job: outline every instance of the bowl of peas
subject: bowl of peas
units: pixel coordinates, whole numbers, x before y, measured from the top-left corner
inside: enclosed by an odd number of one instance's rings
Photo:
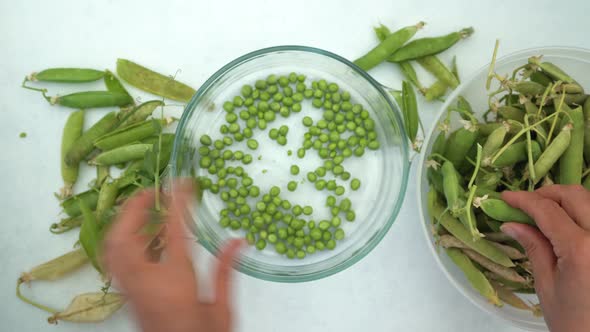
[[[279,46],[259,50],[245,55],[227,64],[206,81],[187,106],[179,123],[171,165],[171,176],[176,177],[192,177],[197,184],[199,201],[191,211],[194,222],[193,230],[200,244],[214,254],[229,238],[245,238],[249,245],[235,266],[242,272],[264,280],[282,282],[301,282],[319,279],[341,271],[357,262],[374,249],[391,227],[404,199],[410,166],[410,149],[399,109],[386,90],[365,72],[344,58],[324,50],[301,46]]]
[[[519,51],[496,60],[496,50],[491,64],[483,67],[456,89],[443,105],[436,122],[425,141],[418,171],[418,198],[423,229],[434,257],[447,278],[464,296],[481,309],[518,327],[533,331],[548,331],[534,288],[534,277],[531,264],[523,248],[499,229],[503,222],[517,222],[535,225],[534,221],[525,213],[506,204],[501,197],[501,191],[533,190],[551,184],[582,184],[590,189],[590,180],[584,161],[586,145],[583,138],[588,127],[584,114],[589,114],[590,103],[584,90],[590,87],[590,50],[562,47],[545,47]]]

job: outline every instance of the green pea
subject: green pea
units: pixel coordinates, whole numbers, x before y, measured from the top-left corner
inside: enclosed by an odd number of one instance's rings
[[[354,221],[356,216],[355,217],[355,212],[351,210],[346,213],[346,220],[351,222]]]
[[[336,189],[337,185],[335,181],[336,180],[329,180],[326,185],[326,189],[327,189],[331,191]]]
[[[242,163],[246,165],[251,163],[253,159],[252,155],[248,154],[244,155],[244,156],[242,160]]]
[[[263,250],[266,246],[267,243],[266,242],[264,239],[259,239],[256,243],[256,245],[255,245],[258,250]]]
[[[257,186],[252,186],[249,190],[249,196],[255,198],[259,196],[260,190]]]
[[[284,136],[279,136],[277,139],[277,143],[284,146],[285,144],[286,146],[287,140],[285,136]]]
[[[241,92],[242,96],[246,98],[250,96],[251,96],[252,92],[252,87],[248,85],[244,85],[243,87],[242,85]]]
[[[236,133],[240,131],[240,125],[236,123],[231,123],[233,124],[230,124],[229,128],[229,132],[232,133]]]
[[[248,139],[247,144],[248,148],[250,148],[252,150],[256,150],[258,147],[258,142],[254,139]]]
[[[323,148],[321,149],[320,149],[318,154],[319,154],[320,157],[324,159],[328,158],[329,153],[328,149]]]
[[[226,101],[223,105],[223,109],[228,112],[230,112],[229,114],[233,114],[231,112],[233,112],[235,108],[234,104],[232,102]]]
[[[364,154],[364,150],[365,151],[363,147],[357,147],[354,151],[354,155],[358,157],[360,157]]]
[[[288,86],[289,82],[288,78],[284,76],[281,76],[278,81],[280,86],[283,87],[284,87]]]
[[[297,155],[300,158],[304,158],[305,156],[305,149],[301,148],[299,150],[298,148]]]
[[[355,191],[359,189],[361,185],[361,181],[357,178],[351,179],[350,186],[353,191]]]
[[[297,189],[297,185],[298,185],[296,181],[290,181],[287,186],[288,190],[292,192],[296,190]]]
[[[301,206],[297,205],[295,205],[292,209],[293,214],[296,216],[298,216],[302,214],[303,210]]]
[[[244,100],[244,106],[248,107],[254,104],[254,99],[249,97]]]
[[[227,134],[229,131],[229,127],[225,124],[224,124],[220,126],[220,133],[223,134]]]
[[[261,119],[258,121],[258,125],[259,129],[263,130],[266,129],[267,125],[267,123],[265,119]]]
[[[290,115],[290,111],[288,107],[283,106],[283,107],[280,108],[279,112],[281,116],[286,118],[287,117]]]
[[[318,190],[322,190],[324,189],[326,185],[326,181],[324,180],[319,180],[315,182],[315,188]]]
[[[330,211],[332,215],[333,216],[337,216],[340,212],[339,208],[335,206],[331,208]]]
[[[209,135],[202,135],[200,138],[200,142],[202,145],[209,146],[212,144],[212,141]]]
[[[334,162],[331,160],[326,160],[324,163],[324,167],[328,170],[332,170],[334,166]]]
[[[312,214],[313,212],[313,208],[310,206],[305,206],[303,209],[303,214],[308,216]]]
[[[345,188],[342,186],[337,186],[335,190],[334,191],[336,195],[340,196],[344,194],[345,192]]]
[[[276,186],[272,186],[274,187],[271,187],[270,192],[269,191],[270,195],[270,196],[275,197],[279,195],[280,193],[280,188]]]
[[[350,200],[351,199],[346,198],[342,200],[340,204],[340,210],[344,212],[348,212],[350,209],[352,204]]]
[[[310,89],[306,89],[303,93],[304,97],[307,99],[312,98],[313,96],[314,91]]]
[[[318,108],[322,107],[323,104],[322,99],[318,98],[314,98],[312,102],[312,106],[316,107],[314,108]]]
[[[323,167],[319,167],[315,170],[315,174],[319,177],[322,177],[326,175],[326,169]]]
[[[247,128],[253,129],[256,128],[257,124],[257,121],[255,119],[251,118],[247,120],[246,123]]]

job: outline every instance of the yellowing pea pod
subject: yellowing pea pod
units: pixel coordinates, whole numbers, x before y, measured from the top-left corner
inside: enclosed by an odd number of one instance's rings
[[[540,317],[543,316],[542,312],[538,306],[532,306],[524,301],[519,297],[511,290],[507,288],[496,282],[491,281],[491,284],[501,300],[509,305],[518,309],[529,311],[533,313],[533,315]]]
[[[525,284],[529,283],[529,281],[518,273],[514,268],[508,267],[503,266],[494,262],[474,251],[470,249],[463,249],[462,252],[472,260],[480,265],[486,269],[500,276],[505,279],[518,283]]]
[[[534,182],[537,183],[549,172],[566,150],[570,144],[571,138],[572,125],[568,124],[561,129],[560,133],[556,136],[534,164],[535,175]]]
[[[65,310],[56,313],[52,316],[48,318],[48,322],[54,324],[61,320],[62,321],[85,323],[101,322],[108,318],[125,304],[125,299],[121,294],[113,293],[96,292],[94,293],[87,293],[76,296],[71,302]]]
[[[153,149],[151,144],[141,144],[135,144],[127,145],[112,149],[101,153],[91,160],[89,163],[93,165],[113,165],[126,162],[137,160],[143,158],[148,150]]]
[[[123,59],[117,59],[117,74],[124,80],[130,84],[142,90],[152,93],[156,95],[175,100],[184,102],[188,102],[196,92],[196,90],[185,84],[175,80],[174,78],[163,75],[140,65],[129,60]]]
[[[61,145],[61,173],[64,184],[64,187],[60,191],[59,198],[64,199],[72,195],[72,188],[78,178],[79,168],[79,164],[68,165],[65,160],[67,153],[75,142],[81,137],[83,131],[84,121],[84,110],[78,110],[70,114],[64,126]]]
[[[431,73],[439,80],[443,82],[452,89],[454,89],[459,85],[459,81],[451,71],[446,67],[442,61],[437,57],[433,55],[429,55],[421,58],[418,58],[417,61],[422,67]]]
[[[77,249],[63,255],[37,266],[31,269],[30,271],[23,273],[19,279],[19,282],[25,282],[25,283],[36,280],[42,280],[49,281],[56,280],[76,270],[86,264],[89,260],[83,249]]]
[[[133,124],[141,122],[147,119],[157,108],[165,105],[163,101],[157,100],[153,100],[141,104],[127,111],[123,111],[119,112],[118,117],[120,120],[117,127],[126,127]]]
[[[439,245],[445,248],[450,248],[469,249],[469,247],[458,239],[451,235],[441,235],[438,240]],[[505,253],[512,259],[515,260],[526,259],[526,256],[516,249],[507,245],[492,242],[492,244]]]
[[[527,214],[520,210],[512,207],[502,200],[490,198],[482,197],[478,197],[474,203],[477,207],[481,208],[484,213],[493,219],[505,222],[515,222],[527,224],[532,225],[536,225],[533,219],[527,215]]]
[[[463,273],[473,288],[479,292],[483,296],[491,303],[497,306],[503,306],[496,292],[488,280],[482,272],[478,270],[468,257],[459,250],[454,248],[450,248],[445,250],[448,256]]]
[[[168,118],[166,119],[153,119],[130,125],[125,127],[121,127],[95,140],[94,145],[98,148],[104,151],[109,150],[135,142],[140,141],[151,136],[159,134],[161,132],[162,128],[168,125],[175,120]]]
[[[584,132],[585,130],[584,115],[581,107],[578,107],[567,113],[570,115],[573,127],[571,131],[571,138],[570,143],[565,151],[559,160],[559,180],[560,184],[569,185],[578,184],[579,186],[582,182],[582,172],[584,165],[584,160],[583,156],[584,148]],[[569,118],[564,117],[565,122],[569,122]]]

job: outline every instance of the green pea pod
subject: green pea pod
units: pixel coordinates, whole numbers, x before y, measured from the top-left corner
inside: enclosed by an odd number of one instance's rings
[[[451,71],[459,83],[461,82],[458,70],[457,61],[457,57],[455,56],[454,55],[451,64]]]
[[[439,132],[432,146],[431,153],[432,154],[444,154],[444,153],[446,146],[446,135],[443,131]]]
[[[573,128],[571,131],[571,139],[567,148],[559,160],[559,178],[560,184],[569,185],[576,184],[580,185],[582,182],[582,173],[584,165],[584,160],[583,156],[584,148],[584,132],[585,128],[584,121],[584,115],[581,107],[577,107],[569,112],[572,122]],[[569,122],[569,118],[565,117],[563,119]]]
[[[548,62],[541,62],[539,57],[533,57],[528,58],[529,63],[539,66],[543,72],[554,79],[567,83],[574,83],[575,81],[567,74],[557,66],[552,63]]]
[[[79,240],[81,245],[90,261],[97,271],[102,273],[102,269],[99,263],[100,239],[99,240],[100,232],[100,226],[94,214],[82,200],[79,200],[80,209],[84,218],[80,229]]]
[[[390,29],[386,26],[382,24],[379,25],[381,26],[375,27],[374,26],[374,31],[379,41],[381,42],[387,38],[391,33]]]
[[[144,157],[146,151],[150,150],[153,146],[150,144],[133,144],[129,145],[123,146],[103,152],[98,155],[88,163],[95,165],[113,165],[140,159]]]
[[[546,104],[549,105],[553,105],[554,103],[558,103],[558,105],[561,100],[563,95],[564,104],[571,106],[576,106],[583,105],[585,101],[586,101],[588,96],[584,94],[572,94],[566,93],[564,97],[563,94],[558,93],[553,96],[553,98],[546,99]],[[540,102],[540,98],[538,98],[537,104],[541,103]]]
[[[511,106],[502,106],[498,107],[498,113],[503,119],[516,121],[520,123],[523,123],[524,119],[525,111],[524,113],[521,109]]]
[[[432,189],[429,194],[429,202],[428,204],[430,216],[438,220],[446,230],[470,248],[479,253],[485,257],[498,264],[507,267],[512,267],[515,265],[506,254],[496,247],[489,241],[484,238],[474,239],[468,229],[459,221],[448,213],[438,198],[438,194]]]
[[[100,188],[104,182],[110,175],[110,166],[106,165],[108,166],[97,166],[96,171],[97,169],[97,174],[95,186],[98,188]]]
[[[96,218],[100,221],[103,217],[106,211],[113,207],[115,203],[119,188],[117,181],[111,182],[105,182],[101,187],[98,198],[97,202],[96,211]]]
[[[420,93],[424,95],[426,92],[426,90],[419,80],[417,75],[413,67],[409,61],[403,61],[399,63],[399,65],[401,70],[404,75],[405,78],[409,81],[417,88]]]
[[[48,322],[56,325],[59,320],[64,321],[80,323],[84,323],[101,322],[108,318],[125,304],[125,298],[120,294],[114,293],[95,292],[97,293],[87,293],[76,296],[71,302],[66,309],[53,315],[48,318]]]
[[[411,85],[406,81],[402,81],[402,95],[403,105],[402,109],[403,115],[406,131],[411,142],[414,143],[416,139],[419,126],[419,118],[418,113],[416,96],[414,90]]]
[[[455,76],[444,64],[440,59],[434,55],[431,55],[423,57],[417,59],[418,63],[425,69],[431,73],[439,80],[443,82],[452,89],[455,89],[459,84],[459,82]]]
[[[465,191],[460,185],[459,179],[459,175],[457,171],[451,162],[445,161],[441,168],[441,173],[443,180],[443,190],[448,207],[451,212],[454,216],[458,216],[460,211],[465,205],[465,201],[461,198],[465,196]]]
[[[502,200],[495,199],[491,198],[482,199],[478,202],[483,212],[488,216],[493,219],[505,222],[514,222],[523,223],[531,225],[536,225],[533,219],[521,210],[514,208],[509,205]]]
[[[460,168],[465,162],[465,157],[475,143],[479,134],[478,127],[473,126],[468,129],[463,127],[458,129],[451,134],[448,139],[446,148],[444,156],[450,161],[451,161],[456,168]]]
[[[102,91],[87,91],[83,92],[78,92],[62,96],[46,97],[52,106],[56,104],[67,107],[81,109],[121,106],[126,106],[133,103],[133,99],[128,95],[120,92]]]
[[[76,270],[88,262],[88,258],[83,249],[77,249],[37,266],[27,272],[22,274],[18,281],[25,282],[29,282],[35,280],[42,280],[51,281],[56,280]]]
[[[502,147],[505,138],[507,134],[508,130],[505,126],[500,126],[491,133],[488,137],[483,147],[482,152],[482,166],[487,167],[491,164],[492,158],[496,152]]]
[[[64,186],[60,191],[60,198],[64,199],[72,195],[72,188],[78,179],[79,167],[78,163],[70,166],[65,162],[66,155],[72,146],[82,135],[84,122],[84,110],[81,110],[70,113],[63,130],[61,146],[61,175],[64,182]]]
[[[474,32],[473,28],[469,27],[456,32],[451,33],[447,35],[438,37],[430,37],[417,39],[407,44],[399,49],[388,58],[388,61],[393,62],[397,62],[416,59],[429,55],[437,54],[449,48],[462,39],[469,37]]]
[[[153,119],[138,123],[128,126],[119,128],[97,139],[94,143],[96,147],[104,151],[110,150],[125,145],[142,140],[151,136],[159,134],[161,131],[163,126],[166,126],[174,120],[168,119],[159,120]]]
[[[108,91],[122,93],[127,95],[133,100],[131,96],[127,90],[122,84],[118,78],[110,71],[106,69],[105,73],[104,78],[105,85]]]
[[[410,39],[414,36],[416,32],[424,26],[424,22],[420,22],[413,26],[407,26],[389,35],[378,45],[363,56],[355,60],[354,63],[362,69],[366,71],[374,67],[380,63],[386,60],[388,56],[389,56],[399,49]]]
[[[524,105],[526,114],[532,115],[536,115],[538,112],[539,108],[532,102],[528,100],[524,102]]]
[[[97,138],[102,136],[109,132],[117,123],[117,117],[115,111],[107,114],[90,128],[80,136],[80,138],[74,142],[65,156],[64,160],[67,165],[72,166],[76,165],[87,156],[91,153],[94,148],[94,142]]]
[[[448,88],[447,84],[440,80],[437,80],[431,85],[426,89],[425,94],[424,94],[427,101],[431,101],[436,100],[444,96]]]
[[[117,74],[124,80],[130,84],[142,90],[152,93],[156,95],[175,100],[184,102],[188,102],[196,92],[194,89],[185,84],[175,80],[174,78],[165,76],[133,62],[125,59],[117,59]]]
[[[553,82],[553,81],[550,77],[539,71],[536,71],[531,74],[530,79],[530,80],[534,82],[542,85],[546,87],[550,84],[554,83]]]
[[[468,257],[461,252],[461,250],[454,248],[445,249],[448,256],[463,273],[471,285],[476,290],[491,303],[497,306],[501,306],[501,302],[496,292],[484,274],[479,270],[475,266]]]
[[[538,83],[531,81],[520,81],[513,83],[510,87],[515,91],[525,95],[530,95],[534,96],[541,95],[545,92],[546,88],[546,87]]]
[[[81,212],[79,202],[83,201],[88,208],[92,210],[96,209],[98,198],[98,192],[95,190],[89,190],[73,196],[61,202],[62,209],[68,216],[73,217],[81,216]]]
[[[50,227],[50,232],[54,234],[61,234],[78,227],[80,227],[82,222],[83,218],[82,216],[79,216],[75,217],[70,217],[62,219],[57,223],[53,223]]]
[[[569,94],[584,94],[584,90],[582,86],[577,83],[564,83],[566,84],[562,84],[559,86],[557,91],[560,91]]]
[[[472,107],[468,101],[462,96],[458,96],[457,99],[457,108],[461,110],[461,111],[465,111],[470,114],[473,114],[473,110]],[[469,117],[466,115],[462,113],[461,112],[461,117],[465,120],[469,120]]]
[[[480,187],[478,186],[476,189],[476,196],[481,197],[485,196],[486,194],[489,198],[500,199],[501,199],[501,194],[495,191],[488,189],[490,188]]]
[[[161,172],[167,167],[171,157],[173,146],[174,141],[175,137],[174,134],[162,134],[162,145],[160,151],[160,156],[159,171]],[[152,137],[154,138],[149,138],[143,141],[143,143],[150,144],[157,144],[158,140],[158,137]]]
[[[584,156],[586,160],[587,163],[590,163],[590,98],[588,98],[585,102],[583,108],[585,124],[584,129]]]
[[[104,75],[104,71],[94,70],[96,69],[78,68],[51,68],[42,71],[33,73],[27,77],[27,80],[32,81],[58,82],[61,83],[78,83],[95,81],[101,79]]]
[[[428,168],[427,173],[427,178],[429,182],[430,185],[438,192],[444,195],[444,191],[443,178],[440,172],[432,168]]]
[[[121,120],[117,127],[125,127],[137,123],[141,122],[147,119],[156,109],[158,107],[164,106],[163,102],[159,100],[153,100],[141,104],[132,109],[128,112],[121,112],[119,116]]]
[[[535,175],[534,182],[537,183],[544,177],[555,164],[567,149],[570,143],[571,137],[572,125],[566,125],[561,131],[549,145],[541,155],[534,165]]]
[[[495,190],[500,183],[502,179],[503,176],[501,172],[493,172],[484,174],[480,173],[477,177],[475,183],[479,189],[481,187],[491,190]]]
[[[509,146],[492,164],[494,167],[501,168],[515,165],[516,164],[527,160],[527,145],[525,140],[521,142],[515,143]],[[531,144],[532,152],[533,156],[533,160],[537,161],[541,154],[541,146],[535,140]]]

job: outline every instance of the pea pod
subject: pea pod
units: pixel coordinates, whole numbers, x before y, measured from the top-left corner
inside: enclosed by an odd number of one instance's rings
[[[413,26],[407,26],[389,35],[384,39],[373,49],[363,56],[354,61],[355,64],[365,71],[370,69],[387,59],[387,58],[401,47],[410,39],[414,36],[416,32],[424,26],[424,22],[420,22]]]
[[[97,174],[95,186],[99,189],[105,181],[110,175],[110,166],[106,165],[106,166],[96,166]]]
[[[509,305],[518,309],[530,311],[536,316],[542,316],[542,313],[539,308],[530,305],[524,301],[519,297],[511,290],[507,288],[496,282],[492,282],[492,285],[497,293],[500,299],[501,300]]]
[[[80,226],[82,222],[83,218],[80,216],[76,216],[78,217],[70,217],[62,219],[57,223],[53,223],[50,227],[50,232],[54,234],[61,234]]]
[[[166,126],[174,120],[170,119],[159,120],[153,119],[117,129],[97,139],[94,143],[96,147],[104,151],[109,150],[147,138],[151,136],[159,134],[162,130],[162,126]]]
[[[405,78],[409,81],[417,88],[420,93],[424,95],[426,92],[426,90],[419,80],[417,75],[412,64],[408,61],[403,61],[399,63],[400,68]]]
[[[457,99],[457,108],[461,110],[462,111],[461,116],[464,120],[469,120],[469,117],[462,112],[466,112],[470,114],[473,114],[473,110],[471,104],[462,96],[458,96]]]
[[[585,102],[583,107],[584,117],[585,126],[584,127],[584,156],[586,160],[587,163],[590,163],[590,98],[588,98]]]
[[[527,280],[521,276],[512,268],[503,266],[494,262],[474,251],[469,249],[463,249],[463,253],[475,262],[479,264],[486,269],[497,274],[503,278],[515,282],[525,284],[527,283]]]
[[[96,217],[98,221],[101,221],[107,210],[114,206],[118,192],[119,188],[117,182],[113,181],[114,182],[105,182],[101,187],[98,198],[97,202],[96,213]]]
[[[33,81],[55,82],[64,83],[75,83],[90,82],[98,80],[104,76],[105,72],[93,69],[83,68],[51,68],[39,72],[35,72],[27,76],[26,80]]]
[[[541,62],[539,57],[532,56],[527,60],[531,64],[537,65],[543,72],[554,79],[567,83],[574,83],[575,81],[567,74],[557,66],[552,63],[548,62]]]
[[[562,128],[561,132],[560,132],[541,155],[534,165],[535,174],[535,178],[533,179],[535,183],[539,182],[549,171],[555,164],[567,149],[571,140],[571,136],[572,126],[571,124]]]
[[[525,111],[524,113],[523,110],[512,106],[501,106],[497,109],[498,113],[503,119],[516,121],[522,123],[524,120]]]
[[[382,24],[379,25],[381,26],[375,27],[374,26],[374,31],[379,41],[382,42],[385,38],[391,34],[391,33],[390,29],[386,26]]]
[[[452,133],[449,137],[447,141],[447,145],[444,156],[450,161],[451,161],[456,168],[460,168],[464,163],[465,157],[468,153],[472,146],[474,145],[479,134],[478,127],[473,125],[474,124],[468,123],[467,128],[463,127],[458,129]]]
[[[96,209],[98,198],[98,192],[95,190],[89,190],[73,196],[61,202],[61,206],[66,214],[71,217],[76,217],[81,215],[81,212],[79,203],[80,201],[84,202],[87,207],[92,210]]]
[[[443,63],[440,59],[434,55],[429,55],[417,59],[418,63],[425,69],[431,73],[439,80],[443,82],[452,89],[454,89],[459,85],[459,81],[455,76]]]
[[[128,112],[122,112],[119,114],[120,122],[117,127],[125,127],[137,123],[141,122],[147,119],[156,109],[158,107],[164,106],[163,102],[159,100],[153,100],[141,104],[132,109]]]
[[[584,94],[584,90],[582,86],[581,86],[577,83],[562,83],[562,84],[556,87],[556,91],[565,92],[563,93],[572,94]]]
[[[455,218],[450,215],[442,205],[438,199],[438,195],[435,191],[431,190],[428,197],[429,203],[428,202],[430,216],[437,219],[443,226],[447,230],[454,236],[475,251],[486,257],[492,261],[506,267],[513,267],[514,264],[507,255],[497,248],[484,238],[474,240],[471,234],[463,224]]]
[[[414,143],[416,139],[419,126],[419,120],[416,97],[415,93],[411,85],[406,81],[402,81],[402,96],[403,104],[402,111],[407,134],[411,142]]]
[[[476,196],[481,197],[486,196],[486,195],[490,198],[501,199],[501,194],[497,192],[494,190],[490,190],[489,188],[481,187],[478,186],[476,189]]]
[[[417,39],[407,44],[399,49],[388,58],[388,61],[393,62],[398,62],[416,59],[429,55],[437,54],[449,48],[462,39],[469,37],[474,32],[473,28],[469,27],[456,32],[451,33],[447,35],[438,37],[430,37]]]
[[[445,248],[469,249],[465,244],[456,238],[450,235],[441,235],[438,240],[438,244]],[[526,258],[526,256],[516,249],[507,245],[503,245],[498,243],[492,243],[492,244],[505,253],[512,259],[518,260]]]
[[[151,149],[153,145],[147,144],[132,144],[130,145],[122,146],[114,149],[103,152],[98,155],[90,161],[90,164],[97,165],[113,165],[117,164],[131,161],[143,158],[145,154],[145,152]]]
[[[585,101],[586,101],[588,96],[584,94],[572,94],[566,93],[565,95],[560,93],[556,93],[553,97],[554,98],[549,98],[545,101],[547,105],[552,105],[561,101],[563,95],[564,104],[568,105],[573,106],[583,105]],[[540,104],[540,99],[538,99],[537,104]]]
[[[122,93],[127,95],[133,100],[131,96],[127,90],[122,84],[118,78],[110,71],[106,69],[105,73],[104,78],[105,85],[108,91]],[[133,101],[132,104],[134,103]]]
[[[29,282],[35,280],[43,280],[50,281],[59,279],[65,275],[76,270],[88,262],[88,258],[83,249],[76,249],[49,261],[32,268],[29,272],[23,273],[19,279],[20,282]]]
[[[486,174],[478,175],[475,182],[478,188],[482,187],[487,189],[494,190],[496,189],[502,178],[502,173],[498,172],[492,172]]]
[[[427,101],[431,101],[436,100],[444,96],[448,88],[447,84],[440,80],[437,80],[425,90],[425,97]]]
[[[503,144],[508,130],[505,126],[500,126],[491,133],[487,138],[482,150],[482,166],[486,167],[490,165],[493,156],[500,148]]]
[[[71,302],[66,309],[53,315],[47,319],[49,323],[56,324],[58,320],[65,321],[83,323],[100,322],[105,320],[122,307],[125,303],[125,299],[121,294],[113,293],[95,292],[97,293],[87,293],[76,296]]]
[[[536,71],[531,74],[530,79],[532,81],[547,87],[548,85],[553,83],[552,79],[540,71]]]
[[[455,56],[454,55],[451,64],[451,71],[452,73],[455,77],[459,83],[461,82],[458,70],[457,61],[457,57]]]
[[[546,87],[538,83],[531,81],[519,81],[511,84],[510,87],[515,91],[525,95],[533,95],[531,96],[541,95],[545,92],[546,88]]]
[[[115,111],[107,114],[90,128],[80,136],[80,138],[74,142],[67,153],[64,159],[65,163],[70,166],[76,165],[95,149],[93,144],[96,139],[109,132],[117,123],[117,117]]]
[[[84,201],[79,201],[80,210],[82,210],[83,220],[80,230],[79,239],[81,245],[90,261],[97,271],[102,273],[102,269],[99,263],[100,252],[100,225],[99,225],[95,215],[87,206]]]
[[[61,175],[64,182],[64,186],[60,191],[60,198],[64,199],[72,195],[72,188],[78,179],[79,167],[78,163],[70,166],[65,162],[66,155],[72,146],[80,137],[82,135],[84,122],[84,110],[81,110],[70,113],[63,130],[61,146]]]
[[[127,94],[118,92],[104,91],[86,91],[84,92],[78,92],[62,96],[46,97],[51,105],[59,105],[72,108],[82,109],[121,106],[126,106],[133,103],[133,99]]]
[[[188,102],[196,92],[194,89],[185,84],[175,80],[174,78],[165,76],[140,65],[129,60],[123,59],[117,59],[117,74],[124,80],[130,84],[142,90],[167,98],[184,102]]]
[[[160,152],[160,156],[159,171],[162,172],[168,165],[172,153],[173,145],[175,137],[174,134],[162,134],[162,140]],[[157,144],[158,141],[158,137],[154,137],[146,139],[142,143],[149,144]],[[155,160],[154,163],[155,166]]]
[[[482,210],[486,215],[493,219],[505,222],[515,222],[527,224],[532,225],[536,225],[533,219],[521,210],[514,208],[509,205],[502,200],[490,198],[481,199],[476,203]]]
[[[512,166],[520,162],[527,160],[527,145],[525,141],[523,141],[511,145],[499,156],[496,159],[492,164],[495,167],[501,168],[505,167]],[[539,144],[535,140],[531,144],[533,158],[536,162],[541,154],[541,148]]]
[[[584,165],[584,160],[583,156],[584,148],[584,132],[585,128],[584,121],[584,115],[581,107],[577,107],[569,112],[572,122],[573,128],[571,131],[571,137],[569,145],[559,160],[559,178],[560,184],[568,185],[575,184],[581,185],[582,181],[582,172]],[[564,117],[564,120],[567,119],[569,118]]]
[[[451,162],[445,161],[441,168],[441,174],[443,178],[443,189],[446,201],[449,209],[454,216],[459,216],[459,211],[465,206],[465,202],[463,199],[465,193],[464,189],[460,186],[459,175],[457,171]]]
[[[450,248],[445,250],[448,256],[463,273],[471,285],[476,290],[491,303],[497,306],[501,306],[501,303],[493,287],[483,273],[477,269],[470,259],[459,250],[454,248]]]

